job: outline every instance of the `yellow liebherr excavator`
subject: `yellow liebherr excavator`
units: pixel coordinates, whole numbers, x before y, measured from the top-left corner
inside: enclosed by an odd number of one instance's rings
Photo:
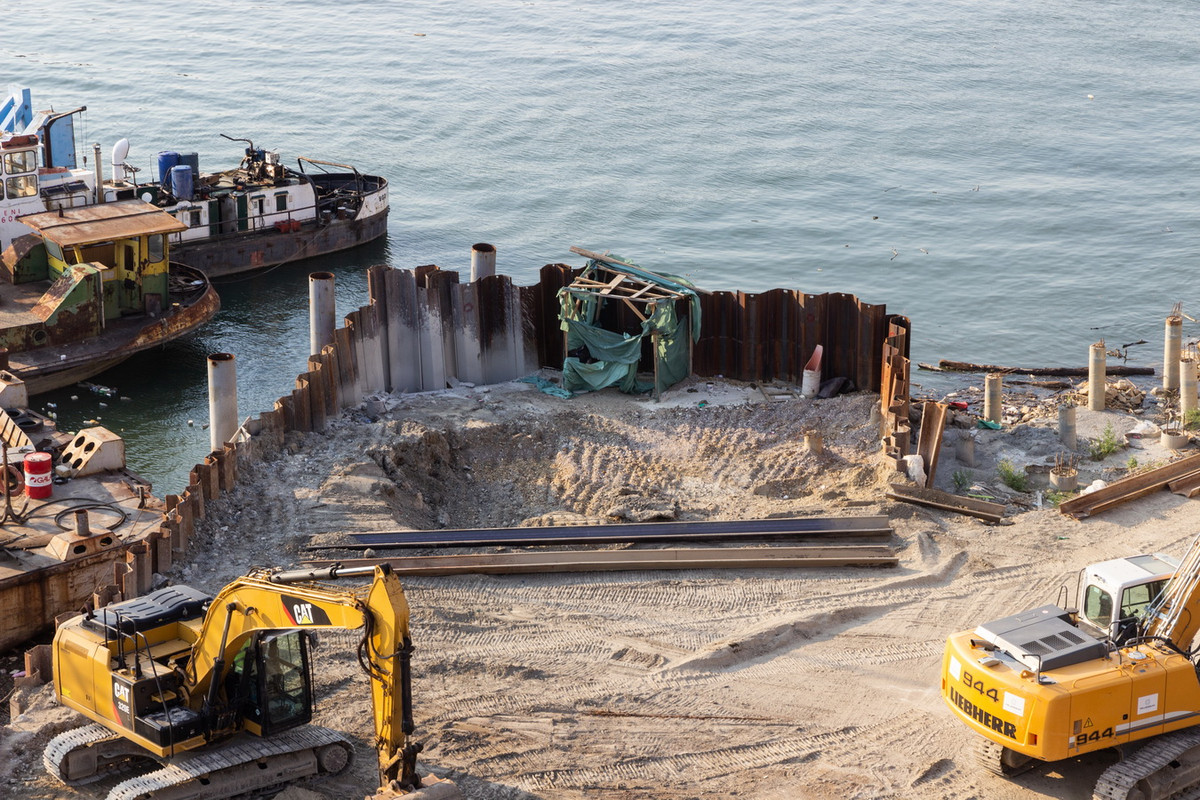
[[[1180,562],[1161,554],[1111,560],[1083,569],[1074,610],[1050,604],[950,635],[944,652],[941,687],[944,700],[959,719],[982,736],[979,756],[985,768],[1002,775],[1015,775],[1043,761],[1055,761],[1106,748],[1117,748],[1123,758],[1101,774],[1092,796],[1101,800],[1159,800],[1200,797],[1200,649],[1192,645],[1200,626],[1200,536]]]
[[[69,785],[85,784],[148,762],[157,769],[124,780],[111,789],[107,800],[202,800],[231,797],[322,774],[339,774],[353,762],[353,743],[332,730],[310,725],[314,705],[310,639],[318,629],[362,629],[357,659],[370,677],[380,785],[374,798],[404,797],[408,800],[462,799],[452,782],[417,775],[416,757],[422,746],[412,741],[409,611],[399,579],[387,566],[309,571],[256,570],[228,585],[213,599],[188,586],[173,586],[70,619],[58,627],[53,644],[53,680],[60,702],[95,721],[60,735],[47,744],[43,759],[49,772]],[[335,587],[318,581],[371,575],[370,586]]]

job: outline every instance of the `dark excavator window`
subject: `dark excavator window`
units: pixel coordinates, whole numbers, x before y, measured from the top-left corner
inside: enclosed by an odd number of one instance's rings
[[[268,633],[260,639],[258,649],[258,699],[264,736],[309,722],[312,716],[311,677],[308,654],[307,639],[302,632],[294,631]]]

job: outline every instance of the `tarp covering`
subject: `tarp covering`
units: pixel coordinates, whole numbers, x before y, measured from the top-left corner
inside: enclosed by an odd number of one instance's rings
[[[625,393],[642,393],[653,390],[661,391],[688,376],[689,370],[689,348],[687,335],[698,340],[701,326],[699,297],[686,281],[680,278],[647,272],[614,255],[615,265],[604,261],[605,272],[630,276],[637,283],[661,287],[690,299],[691,331],[681,330],[673,299],[657,300],[652,305],[642,301],[646,317],[638,334],[614,332],[595,325],[603,302],[625,302],[620,295],[605,295],[573,285],[559,291],[561,328],[566,332],[567,355],[563,365],[563,386],[573,392],[598,390],[614,384]],[[644,338],[658,335],[656,353],[658,385],[637,381],[637,374]],[[580,279],[586,278],[598,270],[598,262],[592,259],[585,267]],[[585,358],[569,355],[583,351]]]

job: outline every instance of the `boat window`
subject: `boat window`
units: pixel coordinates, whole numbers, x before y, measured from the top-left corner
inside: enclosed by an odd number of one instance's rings
[[[10,153],[4,155],[4,164],[5,172],[11,174],[33,172],[36,168],[36,156],[34,151],[26,151],[22,152]]]
[[[288,207],[288,194],[285,192],[275,194],[276,206],[276,211],[286,211]]]
[[[1111,595],[1094,584],[1087,587],[1084,603],[1084,614],[1087,620],[1101,628],[1107,628],[1112,620],[1113,601]]]
[[[198,209],[194,209],[190,211],[188,226],[191,227],[197,227],[201,225],[201,211]]]
[[[158,234],[148,237],[148,260],[154,264],[163,260],[165,251],[165,235],[161,234]]]
[[[37,180],[35,175],[24,175],[20,176],[9,177],[6,181],[6,189],[8,197],[15,198],[26,197],[36,195],[38,191],[37,186]]]

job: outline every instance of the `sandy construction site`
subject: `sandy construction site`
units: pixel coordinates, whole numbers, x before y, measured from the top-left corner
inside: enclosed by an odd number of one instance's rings
[[[664,800],[699,798],[1086,798],[1109,758],[1096,754],[1006,781],[975,768],[972,735],[944,707],[938,689],[940,658],[947,633],[1051,601],[1088,563],[1141,552],[1182,553],[1200,527],[1200,505],[1164,491],[1080,523],[1064,517],[1034,494],[1013,494],[996,477],[997,462],[1046,464],[1059,450],[1052,407],[1041,421],[977,434],[974,469],[955,461],[953,445],[943,448],[938,485],[949,489],[955,472],[1009,502],[1009,517],[1000,525],[885,499],[885,488],[896,476],[880,456],[877,428],[869,422],[876,395],[769,402],[755,386],[690,380],[656,403],[607,391],[563,401],[521,383],[372,399],[320,433],[290,437],[278,457],[245,469],[239,490],[212,505],[187,558],[167,577],[213,592],[251,566],[296,564],[311,544],[335,544],[351,532],[681,519],[723,520],[789,516],[887,515],[893,527],[898,567],[610,572],[406,578],[414,631],[414,706],[424,765],[455,780],[468,798],[653,798]],[[316,659],[319,723],[356,735],[360,756],[351,773],[303,787],[327,799],[361,796],[376,786],[366,680],[354,657],[354,633],[323,634]],[[40,747],[79,718],[53,706],[47,688],[20,699],[32,708],[0,732],[0,786],[8,798],[103,797],[104,784],[75,793],[55,784],[40,768]],[[1130,430],[1139,419],[1117,411],[1092,415],[1080,409],[1080,437]],[[1080,463],[1081,477],[1120,472],[1133,456],[1143,463],[1168,457],[1151,449],[1119,452],[1102,464]],[[805,450],[804,432],[821,431],[825,453]]]

